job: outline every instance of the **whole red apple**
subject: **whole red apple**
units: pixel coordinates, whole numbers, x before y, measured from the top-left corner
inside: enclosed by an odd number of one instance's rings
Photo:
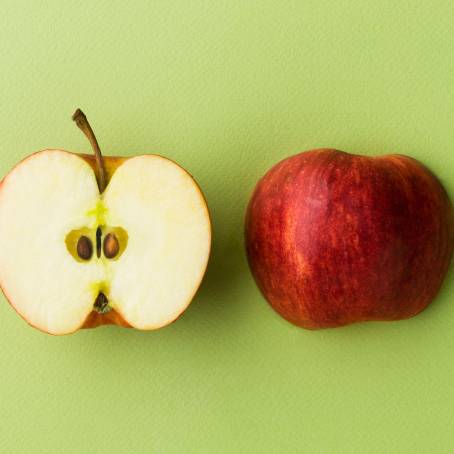
[[[308,329],[335,327],[366,320],[397,320],[414,316],[430,304],[439,290],[450,263],[454,245],[454,215],[452,205],[442,185],[430,171],[415,159],[401,155],[374,157],[359,156],[332,149],[320,149],[301,153],[283,160],[271,169],[257,184],[247,210],[246,223],[246,244],[249,263],[258,286],[273,308],[287,320]]]

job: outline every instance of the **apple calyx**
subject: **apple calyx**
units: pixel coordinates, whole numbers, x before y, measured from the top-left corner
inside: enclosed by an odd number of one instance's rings
[[[108,298],[103,294],[105,293],[100,292],[97,297],[94,304],[93,309],[96,313],[104,314],[109,312],[113,309],[112,308],[109,304]]]

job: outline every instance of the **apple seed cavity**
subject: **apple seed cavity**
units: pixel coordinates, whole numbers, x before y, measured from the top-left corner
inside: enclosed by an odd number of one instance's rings
[[[109,233],[105,236],[103,244],[103,250],[105,257],[110,259],[115,257],[118,253],[120,248],[118,239],[117,238],[114,233]]]
[[[82,235],[79,239],[77,243],[77,253],[80,258],[84,260],[88,260],[92,257],[93,249],[92,243],[90,239],[86,236]]]

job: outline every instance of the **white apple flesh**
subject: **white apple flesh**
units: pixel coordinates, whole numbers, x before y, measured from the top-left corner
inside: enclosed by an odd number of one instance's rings
[[[80,155],[60,150],[45,150],[34,154],[19,163],[5,178],[0,187],[0,285],[10,303],[23,318],[34,327],[52,334],[67,334],[86,326],[96,326],[103,323],[113,323],[145,330],[159,328],[175,320],[190,303],[204,275],[210,251],[211,233],[209,214],[204,197],[192,177],[172,161],[157,155],[144,155],[122,160],[101,194],[93,167]],[[109,258],[105,248],[97,257],[96,248],[98,227],[103,241],[109,232],[117,232],[118,253]],[[77,232],[83,232],[94,250],[87,260],[77,256],[75,238],[82,236]],[[95,306],[99,293],[105,295],[107,305],[100,310]]]

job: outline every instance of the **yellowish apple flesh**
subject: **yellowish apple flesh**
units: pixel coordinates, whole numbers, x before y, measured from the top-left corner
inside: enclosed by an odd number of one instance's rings
[[[111,323],[146,330],[165,326],[177,318],[188,306],[197,290],[205,272],[210,251],[211,231],[209,214],[205,200],[197,184],[187,172],[172,161],[157,155],[144,155],[131,158],[104,157],[107,187],[100,193],[95,176],[96,166],[94,157],[60,150],[45,150],[34,154],[22,161],[5,177],[0,186],[0,285],[11,305],[32,326],[52,334],[67,334],[82,328]],[[120,242],[120,253],[112,259],[94,252],[88,261],[77,256],[71,237],[83,231],[95,246],[98,226],[104,238],[110,232],[116,232]],[[100,292],[108,299],[108,305],[100,311],[95,304]]]

